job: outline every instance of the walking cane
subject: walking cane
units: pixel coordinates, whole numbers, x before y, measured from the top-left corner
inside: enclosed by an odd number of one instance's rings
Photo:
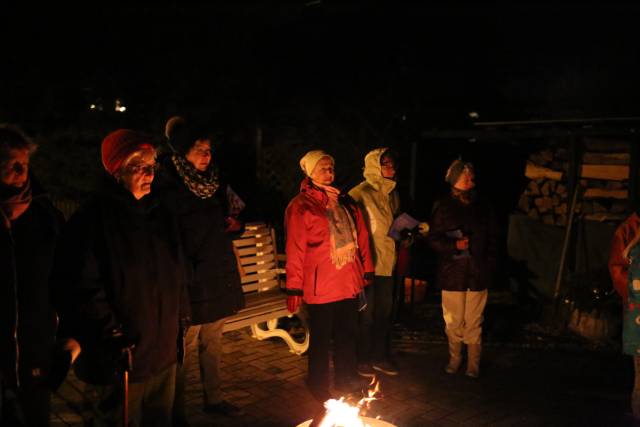
[[[129,391],[128,387],[129,379],[129,372],[132,367],[132,356],[131,347],[127,347],[121,351],[123,351],[123,414],[122,412],[123,420],[123,427],[128,427],[128,399]]]

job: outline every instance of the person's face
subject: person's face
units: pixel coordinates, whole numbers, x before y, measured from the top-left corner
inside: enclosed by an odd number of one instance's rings
[[[391,179],[395,179],[397,166],[396,162],[389,156],[383,156],[380,161],[381,169],[381,174],[384,178]]]
[[[320,184],[325,185],[329,185],[333,183],[334,179],[334,164],[332,160],[328,157],[323,157],[316,165],[312,172],[311,176],[312,180]]]
[[[133,156],[122,169],[120,177],[123,184],[133,195],[138,200],[150,193],[152,183],[154,178],[156,165],[155,152],[151,150],[145,150]]]
[[[198,140],[191,148],[185,157],[197,170],[202,172],[206,171],[210,163],[212,158],[211,149],[211,144],[209,140]]]
[[[7,155],[7,159],[0,164],[0,182],[7,187],[20,188],[24,186],[28,178],[29,160],[30,155],[29,150],[25,148],[26,149],[10,149]]]
[[[466,191],[470,190],[475,187],[475,181],[474,183],[475,177],[474,173],[470,168],[465,168],[458,179],[454,186],[454,188],[462,191]]]

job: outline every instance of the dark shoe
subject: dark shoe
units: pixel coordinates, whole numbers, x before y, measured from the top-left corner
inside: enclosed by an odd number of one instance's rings
[[[375,376],[375,372],[371,364],[369,363],[360,363],[362,364],[358,364],[357,371],[360,376],[370,378]]]
[[[396,365],[389,361],[384,361],[382,362],[374,362],[373,365],[373,369],[377,371],[381,372],[387,375],[393,376],[398,375],[398,371]]]
[[[205,413],[221,415],[231,417],[235,417],[244,415],[244,412],[239,408],[232,404],[224,400],[216,404],[205,405],[203,409]]]

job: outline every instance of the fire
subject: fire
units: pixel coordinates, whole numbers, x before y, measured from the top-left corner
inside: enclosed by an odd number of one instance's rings
[[[331,399],[325,402],[324,406],[328,410],[319,427],[365,427],[365,425],[359,416],[360,407],[356,406],[352,406],[345,402],[343,396],[339,400]]]
[[[326,414],[319,426],[322,427],[373,427],[368,423],[374,421],[373,425],[379,425],[378,420],[368,418],[361,416],[361,411],[369,409],[370,403],[382,396],[380,382],[374,377],[371,382],[367,391],[367,396],[361,398],[355,406],[350,405],[343,396],[339,400],[331,399],[325,402]]]

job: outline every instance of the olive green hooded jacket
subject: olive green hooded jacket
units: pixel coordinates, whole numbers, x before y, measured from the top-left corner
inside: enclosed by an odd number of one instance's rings
[[[377,148],[368,153],[365,157],[365,165],[363,175],[365,180],[352,189],[349,194],[360,206],[364,214],[370,234],[372,253],[375,265],[375,276],[392,276],[396,260],[396,242],[387,234],[395,217],[399,212],[400,204],[398,193],[395,189],[396,184],[394,180],[383,178],[381,173],[380,158],[388,148]]]

